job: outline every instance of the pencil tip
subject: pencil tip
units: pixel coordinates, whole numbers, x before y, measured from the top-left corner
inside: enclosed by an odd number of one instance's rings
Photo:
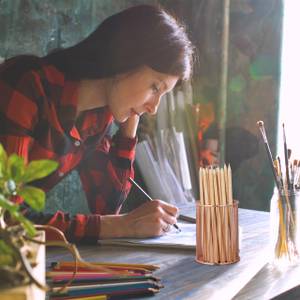
[[[178,226],[177,224],[173,224],[174,227],[176,228],[177,232],[181,232],[181,230]]]

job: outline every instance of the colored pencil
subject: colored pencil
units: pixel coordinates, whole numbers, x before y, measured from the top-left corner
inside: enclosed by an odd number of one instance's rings
[[[159,266],[144,264],[107,263],[100,262],[85,264],[79,261],[78,270],[70,285],[64,287],[73,277],[75,263],[69,261],[53,262],[50,271],[46,272],[47,277],[52,290],[50,297],[51,300],[58,299],[62,300],[66,299],[85,299],[89,300],[100,299],[127,297],[138,295],[149,295],[159,291],[159,289],[163,287],[160,282],[160,279],[153,276],[152,271],[156,270]]]

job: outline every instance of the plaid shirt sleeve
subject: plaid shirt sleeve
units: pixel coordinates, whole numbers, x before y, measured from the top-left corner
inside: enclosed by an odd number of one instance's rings
[[[102,140],[100,145],[95,152],[84,158],[79,168],[79,172],[88,202],[90,209],[93,213],[110,214],[114,214],[119,213],[119,211],[130,190],[131,184],[128,180],[129,177],[134,177],[134,173],[133,162],[135,154],[135,147],[137,142],[137,138],[131,138],[123,137],[119,132],[111,139],[106,137]]]

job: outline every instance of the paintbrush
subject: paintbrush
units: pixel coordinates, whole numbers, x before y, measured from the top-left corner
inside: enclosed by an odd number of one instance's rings
[[[271,165],[271,169],[274,177],[275,182],[279,192],[280,192],[280,182],[276,173],[273,160],[271,151],[269,145],[265,129],[264,124],[264,122],[260,120],[260,121],[257,122],[257,124],[261,133],[262,137],[264,141],[265,147],[270,165]]]

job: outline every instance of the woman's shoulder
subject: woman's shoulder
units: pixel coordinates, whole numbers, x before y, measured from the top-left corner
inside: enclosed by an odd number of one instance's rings
[[[30,74],[34,74],[48,81],[52,82],[56,81],[58,85],[59,84],[63,84],[64,80],[64,77],[62,73],[52,65],[47,62],[44,58],[32,55],[21,55],[10,58],[5,61],[0,66],[0,79],[4,80],[7,82],[9,81],[12,85],[12,86],[22,78]]]
[[[22,78],[31,72],[41,70],[43,64],[42,59],[36,56],[30,55],[19,55],[21,56],[16,56],[8,59],[3,62],[0,66],[0,80],[2,80],[11,86],[15,86]]]
[[[41,68],[43,63],[42,58],[32,55],[21,55],[13,57],[12,57],[5,60],[0,66],[0,72],[1,74],[10,72],[12,73],[23,74],[28,71],[30,70],[39,69]]]

